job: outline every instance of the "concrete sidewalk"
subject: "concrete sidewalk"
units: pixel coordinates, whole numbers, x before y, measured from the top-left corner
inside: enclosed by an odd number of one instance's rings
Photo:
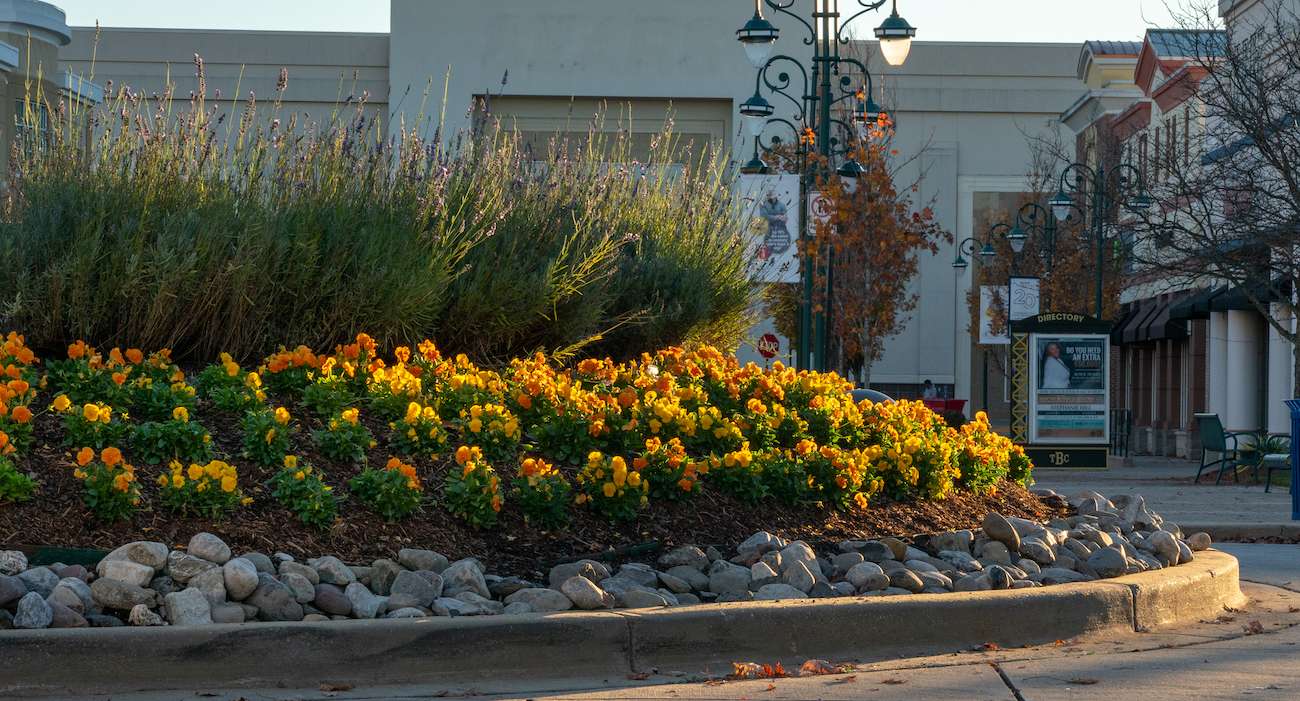
[[[1184,528],[1208,524],[1255,525],[1282,525],[1291,523],[1290,495],[1283,486],[1265,494],[1263,484],[1252,484],[1244,473],[1240,485],[1227,481],[1219,485],[1204,477],[1200,484],[1192,483],[1199,463],[1168,458],[1138,457],[1134,466],[1092,471],[1039,468],[1034,471],[1035,486],[1053,489],[1068,496],[1086,490],[1093,490],[1108,497],[1120,494],[1142,495],[1154,511]]]
[[[686,699],[709,701],[828,699],[887,701],[1062,701],[1141,698],[1145,701],[1204,701],[1248,698],[1269,701],[1294,701],[1300,694],[1300,592],[1263,584],[1244,584],[1243,589],[1251,599],[1248,608],[1158,633],[1110,633],[1029,648],[964,650],[929,657],[907,658],[858,666],[839,674],[767,680],[735,681],[722,679],[729,669],[659,670],[647,678],[578,679],[531,688],[526,685],[486,684],[471,688],[412,687],[355,689],[328,683],[317,689],[244,690],[227,693],[198,689],[181,692],[113,696],[116,701],[160,701],[199,696],[221,700],[318,700],[425,699],[430,698],[559,701]],[[1300,546],[1236,545],[1231,549],[1242,557],[1243,580],[1293,582],[1300,580]],[[1016,611],[1008,611],[1005,625],[1017,626]]]

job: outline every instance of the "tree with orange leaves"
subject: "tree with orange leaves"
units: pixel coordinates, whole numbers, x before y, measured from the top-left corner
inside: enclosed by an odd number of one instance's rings
[[[829,221],[818,224],[809,249],[801,252],[816,266],[816,306],[829,312],[830,367],[853,377],[861,386],[869,386],[871,366],[882,357],[886,341],[901,330],[919,297],[908,286],[917,273],[921,252],[937,253],[940,241],[951,241],[951,235],[939,226],[930,207],[917,205],[912,196],[919,190],[919,182],[899,189],[896,183],[897,153],[891,146],[894,129],[888,115],[883,115],[850,144],[847,156],[862,166],[859,178],[818,177],[816,187],[832,205]]]

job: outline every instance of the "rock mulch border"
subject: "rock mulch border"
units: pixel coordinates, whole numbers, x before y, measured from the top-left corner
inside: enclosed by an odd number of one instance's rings
[[[493,574],[475,557],[452,562],[432,550],[402,549],[395,557],[357,566],[329,556],[300,561],[287,554],[235,553],[219,538],[206,532],[195,535],[183,550],[146,540],[125,544],[109,553],[92,571],[79,565],[30,567],[19,551],[0,552],[0,628],[23,629],[136,626],[191,626],[218,623],[321,621],[355,619],[484,616],[584,610],[643,609],[744,601],[786,601],[813,598],[873,597],[1033,588],[1111,578],[1186,564],[1211,545],[1205,533],[1188,535],[1149,510],[1141,497],[1106,498],[1091,491],[1068,499],[1076,514],[1042,523],[989,513],[978,530],[956,530],[915,537],[839,542],[835,552],[818,553],[804,541],[789,541],[762,531],[739,543],[729,558],[714,548],[678,547],[662,554],[655,563],[625,562],[615,569],[590,559],[553,566],[545,583]],[[1061,495],[1042,490],[1039,495],[1051,503],[1065,500]]]

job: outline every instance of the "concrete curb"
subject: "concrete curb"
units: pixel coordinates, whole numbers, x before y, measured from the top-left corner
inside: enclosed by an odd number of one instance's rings
[[[1179,526],[1184,533],[1207,532],[1215,542],[1246,542],[1270,538],[1295,541],[1300,541],[1300,522],[1265,523],[1258,524],[1225,523],[1185,524],[1179,522]]]
[[[1219,615],[1225,606],[1242,606],[1236,558],[1211,550],[1178,568],[1090,583],[1021,590],[898,597],[740,603],[672,609],[469,618],[76,630],[6,631],[0,634],[0,696],[85,695],[173,689],[285,687],[300,688],[338,680],[359,686],[448,682],[464,685],[513,679],[610,678],[648,670],[726,673],[733,661],[800,663],[809,658],[864,661],[947,652],[987,643],[1009,646],[1043,643],[1104,630],[1144,631]]]

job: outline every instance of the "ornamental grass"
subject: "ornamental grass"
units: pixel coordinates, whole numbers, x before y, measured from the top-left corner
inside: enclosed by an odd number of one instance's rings
[[[598,124],[578,143],[554,142],[545,154],[527,151],[518,135],[483,120],[475,132],[453,136],[427,120],[389,124],[364,95],[347,99],[325,123],[304,122],[281,105],[290,83],[286,71],[270,100],[250,93],[232,101],[209,89],[202,60],[196,56],[193,92],[173,84],[157,95],[108,82],[104,105],[87,110],[41,93],[27,96],[19,115],[24,136],[15,146],[0,228],[0,322],[24,329],[35,348],[59,348],[79,338],[101,346],[167,347],[183,358],[211,359],[224,350],[240,362],[260,358],[282,345],[328,348],[366,329],[380,342],[396,345],[430,337],[451,350],[498,363],[537,350],[629,357],[646,349],[690,341],[734,345],[746,328],[752,300],[741,221],[726,156],[702,146],[680,143],[669,123],[640,163],[625,132],[604,135]],[[38,128],[41,104],[51,117]]]

